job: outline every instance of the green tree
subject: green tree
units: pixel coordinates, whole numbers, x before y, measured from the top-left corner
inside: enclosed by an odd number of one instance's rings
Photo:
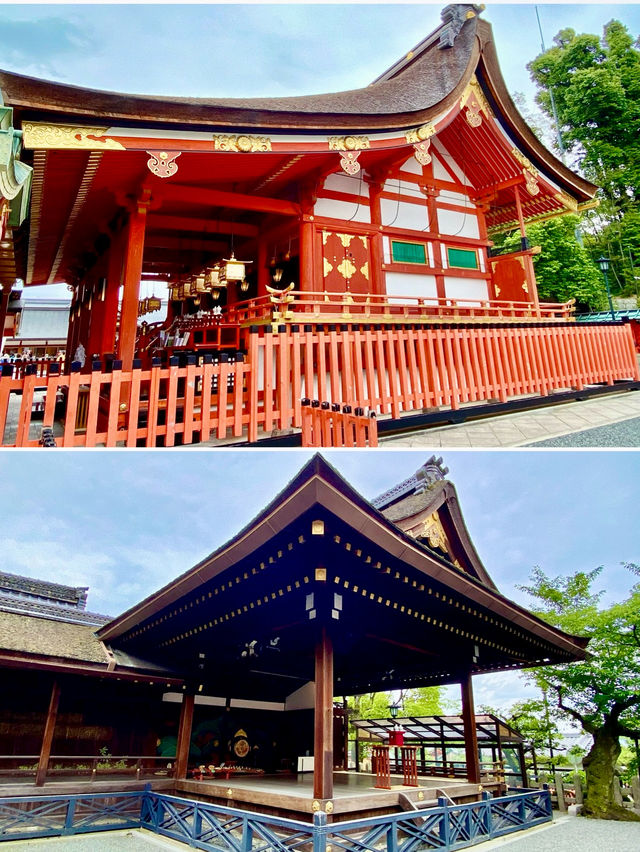
[[[627,29],[618,21],[612,20],[605,27],[602,39],[596,35],[578,34],[572,29],[564,29],[557,34],[552,47],[534,59],[527,67],[539,88],[536,100],[546,114],[552,116],[550,91],[554,95],[562,139],[566,149],[584,175],[600,187],[601,207],[595,217],[596,226],[594,252],[609,254],[614,262],[614,277],[623,289],[633,283],[633,270],[623,244],[630,231],[622,225],[629,212],[636,210],[640,196],[640,50]],[[631,251],[637,255],[640,246],[635,241]]]
[[[541,247],[541,252],[533,258],[540,301],[562,302],[575,298],[577,310],[599,310],[607,306],[606,293],[602,276],[586,249],[577,241],[576,232],[580,219],[574,215],[567,215],[530,225],[525,229],[531,245]],[[520,250],[520,232],[509,235],[503,240],[501,247],[509,251]]]
[[[590,637],[587,660],[560,666],[551,666],[533,669],[533,677],[538,686],[555,696],[557,707],[592,736],[593,744],[583,762],[587,774],[583,815],[600,818],[640,820],[638,816],[616,804],[614,796],[614,772],[621,749],[620,737],[637,736],[640,731],[640,583],[634,586],[625,600],[607,607],[601,606],[601,592],[595,592],[592,587],[604,569],[598,568],[590,572],[578,572],[568,577],[549,578],[539,567],[533,571],[530,585],[520,587],[540,603],[538,614],[551,623],[568,632]],[[631,564],[630,569],[638,574],[639,568]]]
[[[564,757],[560,758],[559,749],[562,739],[558,726],[559,711],[555,705],[550,705],[545,695],[542,699],[531,699],[515,702],[511,708],[505,721],[517,730],[532,747],[538,756],[547,755],[549,765],[554,766],[564,761]]]

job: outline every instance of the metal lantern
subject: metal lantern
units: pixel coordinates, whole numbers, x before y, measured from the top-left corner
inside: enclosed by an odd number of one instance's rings
[[[253,261],[241,261],[236,259],[233,250],[229,259],[223,259],[224,267],[224,278],[228,281],[242,281],[245,277],[245,266]]]
[[[195,288],[198,295],[207,291],[206,277],[205,273],[201,273],[195,277]]]
[[[243,279],[240,285],[240,289],[242,292],[246,292],[249,288],[249,283],[246,279]]]
[[[216,264],[215,266],[207,268],[205,274],[205,281],[207,288],[211,289],[212,288],[219,285],[220,277],[220,267]]]

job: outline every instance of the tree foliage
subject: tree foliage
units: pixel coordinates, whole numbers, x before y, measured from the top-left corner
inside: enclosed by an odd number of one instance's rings
[[[536,100],[547,115],[552,117],[551,92],[554,96],[563,143],[574,163],[585,176],[600,187],[601,208],[591,222],[595,222],[593,252],[609,254],[614,262],[614,277],[622,289],[634,285],[634,268],[640,261],[640,244],[637,240],[639,228],[627,226],[627,217],[637,212],[640,199],[640,51],[626,27],[613,19],[605,26],[602,38],[591,34],[578,34],[572,29],[564,29],[556,35],[553,46],[529,63],[528,68],[539,89]]]
[[[621,750],[620,737],[638,735],[640,731],[640,583],[634,586],[624,601],[605,607],[601,605],[602,592],[597,592],[592,588],[604,569],[598,568],[589,572],[578,572],[568,577],[549,578],[540,568],[535,568],[529,585],[520,587],[541,604],[537,614],[564,631],[590,637],[587,659],[562,666],[548,666],[533,670],[533,676],[538,686],[555,696],[557,707],[593,737],[593,744],[583,763],[586,771],[585,816],[621,819],[640,819],[629,811],[618,806],[615,801],[613,781],[615,766]],[[632,564],[629,569],[637,574],[638,567]]]
[[[576,300],[578,310],[598,310],[606,308],[607,300],[602,275],[587,251],[576,239],[576,230],[579,224],[579,216],[567,215],[543,222],[530,224],[525,230],[532,246],[541,246],[542,252],[533,258],[539,296],[541,301],[564,302],[572,298]],[[520,232],[507,236],[501,247],[507,250],[515,251],[520,249]]]

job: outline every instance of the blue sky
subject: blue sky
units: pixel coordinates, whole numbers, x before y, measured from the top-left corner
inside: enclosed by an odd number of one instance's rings
[[[173,452],[64,451],[0,453],[2,508],[0,515],[0,570],[76,585],[90,585],[89,609],[113,616],[187,569],[229,539],[287,483],[311,455],[305,451],[200,451],[196,449]],[[552,575],[606,566],[602,584],[608,601],[624,598],[634,578],[619,565],[624,561],[640,561],[640,534],[636,518],[640,498],[640,454],[632,452],[573,452],[539,451],[467,452],[445,451],[442,455],[457,489],[470,534],[484,563],[501,592],[527,606],[528,600],[515,586],[525,582],[536,564]],[[364,496],[370,499],[415,472],[430,454],[413,451],[336,452],[325,455]],[[516,675],[500,674],[476,678],[476,700],[497,706],[525,693]]]
[[[350,3],[298,3],[270,4],[258,2],[242,5],[231,3],[205,4],[0,4],[0,66],[6,69],[78,85],[122,91],[202,97],[307,94],[366,86],[438,25],[444,3]],[[532,91],[525,65],[541,50],[534,5],[491,3],[482,16],[493,23],[502,68],[511,91]],[[636,36],[640,29],[640,6],[632,4],[540,4],[539,9],[547,46],[559,29],[570,26],[579,31],[601,33],[604,23],[615,17],[627,24]]]

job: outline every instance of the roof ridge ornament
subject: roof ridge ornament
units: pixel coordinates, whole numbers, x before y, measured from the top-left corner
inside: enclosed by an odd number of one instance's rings
[[[371,501],[371,505],[380,510],[408,495],[422,493],[432,487],[436,482],[445,480],[449,469],[443,465],[443,459],[432,455],[418,470],[415,474],[382,494]]]
[[[449,4],[441,11],[441,17],[444,25],[440,34],[439,49],[447,49],[453,47],[456,39],[466,21],[475,17],[482,12],[485,8],[484,4]]]

